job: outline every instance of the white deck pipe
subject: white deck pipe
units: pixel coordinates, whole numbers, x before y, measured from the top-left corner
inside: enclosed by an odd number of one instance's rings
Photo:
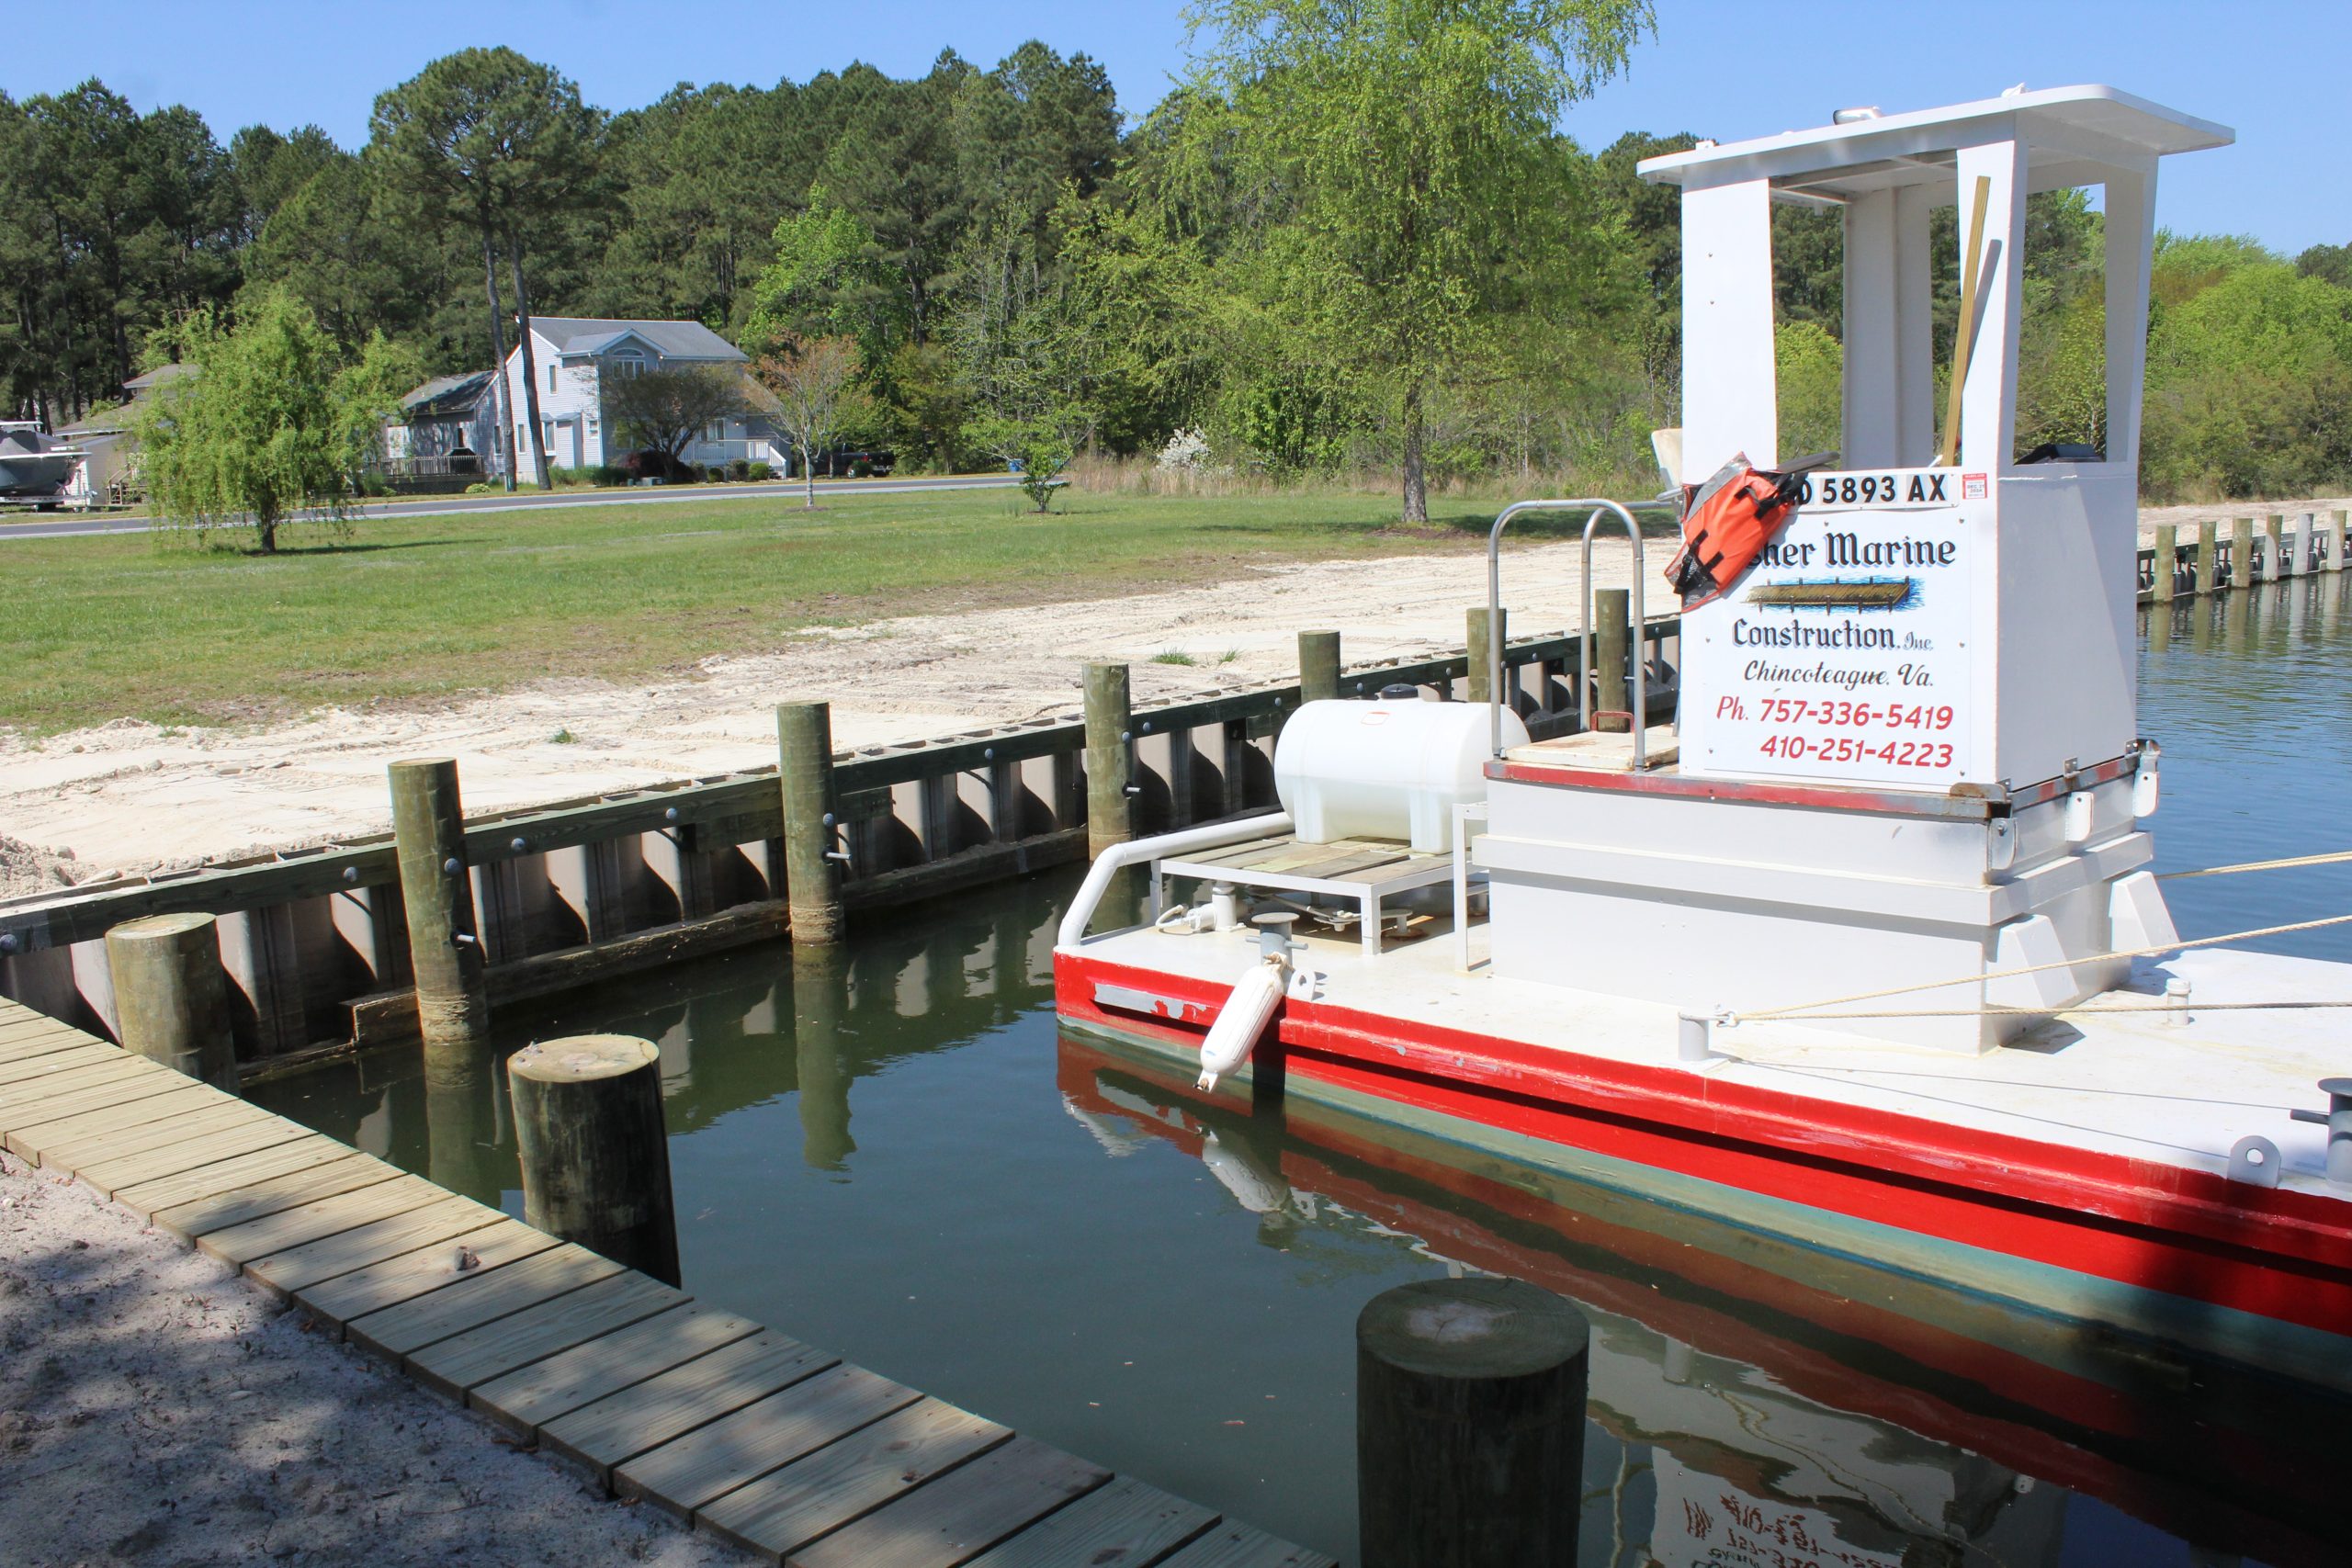
[[[1173,855],[1210,849],[1287,831],[1293,827],[1290,814],[1278,811],[1226,822],[1203,826],[1111,846],[1099,855],[1059,926],[1057,942],[1057,949],[1075,949],[1084,939],[1086,929],[1115,874],[1125,866]]]

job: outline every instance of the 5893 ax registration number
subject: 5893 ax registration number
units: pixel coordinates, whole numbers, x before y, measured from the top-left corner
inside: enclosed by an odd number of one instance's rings
[[[1962,500],[1961,476],[1957,469],[1933,468],[1871,471],[1819,471],[1806,476],[1799,498],[1800,508],[1813,510],[1863,508],[1942,507],[1955,505]]]

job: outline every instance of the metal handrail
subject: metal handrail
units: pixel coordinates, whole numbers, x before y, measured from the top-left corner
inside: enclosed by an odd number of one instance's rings
[[[1591,579],[1592,530],[1611,512],[1624,524],[1632,543],[1634,561],[1630,618],[1634,628],[1645,627],[1643,580],[1645,573],[1644,545],[1637,523],[1623,504],[1604,498],[1534,500],[1512,503],[1497,516],[1488,539],[1488,690],[1492,706],[1490,755],[1502,759],[1503,640],[1498,629],[1502,610],[1499,588],[1499,540],[1510,518],[1527,511],[1568,511],[1591,507],[1582,540],[1583,625],[1579,643],[1579,726],[1589,730],[1594,594]],[[1645,763],[1646,672],[1643,649],[1628,648],[1634,688],[1634,766],[1638,772]]]

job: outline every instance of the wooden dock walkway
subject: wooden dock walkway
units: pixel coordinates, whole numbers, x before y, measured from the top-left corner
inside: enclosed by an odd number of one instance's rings
[[[223,1260],[356,1346],[597,1479],[622,1498],[643,1500],[775,1562],[820,1568],[1020,1568],[1111,1563],[1136,1568],[1337,1568],[1333,1561],[1097,1466],[720,1309],[267,1111],[11,1002],[0,1000],[0,1139],[18,1157],[76,1177],[168,1233]]]

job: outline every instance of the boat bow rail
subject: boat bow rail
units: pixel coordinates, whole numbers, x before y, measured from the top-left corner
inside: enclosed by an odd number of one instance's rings
[[[1112,846],[1098,855],[1057,930],[1057,949],[1075,949],[1085,941],[1086,931],[1116,874],[1128,866],[1154,862],[1166,856],[1218,848],[1290,830],[1292,821],[1289,814],[1276,811],[1206,825]]]

